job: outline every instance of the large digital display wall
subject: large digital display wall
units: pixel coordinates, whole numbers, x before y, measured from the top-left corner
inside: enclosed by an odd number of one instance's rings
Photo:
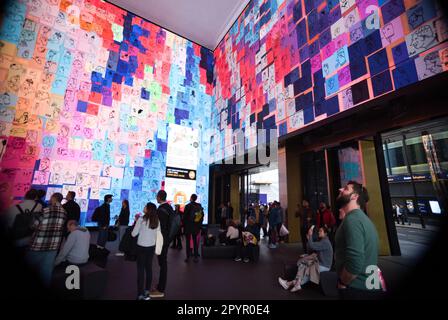
[[[216,84],[214,90],[216,105],[212,111],[212,127],[217,129],[212,139],[220,145],[211,151],[215,161],[231,155],[234,150],[235,134],[242,130],[246,138],[246,148],[257,144],[256,129],[277,129],[279,137],[380,96],[447,70],[448,66],[447,17],[442,14],[438,1],[431,0],[252,0],[214,52]]]
[[[167,149],[167,128],[170,123],[200,130],[210,126],[213,80],[213,54],[208,50],[165,30],[111,4],[98,0],[18,0],[5,3],[0,30],[0,130],[1,148],[0,194],[2,206],[7,206],[19,200],[30,187],[47,190],[47,198],[55,191],[64,193],[74,189],[82,211],[82,222],[88,224],[94,208],[101,204],[105,194],[114,194],[111,216],[118,214],[123,199],[129,199],[132,214],[142,211],[144,203],[155,200],[156,191],[164,187]],[[206,209],[208,199],[208,167],[206,146],[209,138],[200,135],[196,190]]]

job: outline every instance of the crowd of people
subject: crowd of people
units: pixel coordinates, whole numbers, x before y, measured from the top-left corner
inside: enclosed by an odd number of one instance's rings
[[[345,298],[378,296],[382,290],[366,290],[367,266],[377,265],[379,240],[375,227],[365,212],[368,197],[367,190],[359,183],[351,181],[341,190],[336,202],[339,209],[339,225],[329,206],[322,201],[316,213],[311,209],[308,201],[304,199],[295,214],[299,221],[304,253],[298,259],[296,277],[291,280],[278,278],[281,287],[294,292],[300,291],[303,285],[309,281],[318,282],[320,273],[335,269],[338,276],[338,287]],[[18,251],[29,264],[35,269],[46,286],[51,286],[53,270],[58,266],[76,265],[81,266],[89,262],[90,232],[79,224],[81,207],[75,202],[76,192],[69,191],[64,199],[61,193],[53,193],[46,204],[46,194],[40,190],[31,189],[26,193],[23,201],[9,208],[6,213],[8,232]],[[124,200],[115,224],[118,230],[118,241],[123,242],[128,233],[135,241],[137,276],[137,296],[139,300],[164,297],[168,274],[167,258],[169,246],[178,250],[182,249],[182,235],[185,235],[186,264],[192,257],[194,262],[198,261],[201,229],[204,217],[203,209],[195,194],[191,195],[190,202],[182,209],[178,204],[173,208],[167,200],[167,193],[161,189],[157,194],[157,205],[149,201],[143,209],[143,215],[136,215],[133,224],[129,227],[130,217],[129,201]],[[285,211],[277,200],[268,204],[251,204],[244,211],[243,220],[234,220],[231,203],[221,205],[217,215],[221,230],[219,237],[220,244],[236,246],[235,261],[251,262],[255,260],[255,252],[262,236],[269,238],[268,247],[274,250],[285,237]],[[91,219],[98,224],[97,248],[104,249],[108,240],[110,228],[110,204],[113,200],[113,195],[105,195],[103,203],[94,212]],[[152,263],[154,255],[157,255],[160,271],[157,286],[152,286]],[[124,251],[116,255],[125,255]]]

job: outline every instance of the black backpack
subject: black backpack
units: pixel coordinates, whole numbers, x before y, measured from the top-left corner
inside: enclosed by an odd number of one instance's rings
[[[23,210],[20,205],[16,205],[16,206],[20,213],[16,215],[12,228],[11,233],[13,239],[16,240],[25,238],[32,235],[34,231],[33,227],[35,218],[33,213],[38,204],[37,201],[34,206],[31,210],[27,209]]]
[[[174,237],[178,234],[181,224],[181,217],[179,213],[175,211],[172,212],[174,213],[169,213],[165,208],[161,207],[158,207],[169,216],[169,239],[174,239]]]

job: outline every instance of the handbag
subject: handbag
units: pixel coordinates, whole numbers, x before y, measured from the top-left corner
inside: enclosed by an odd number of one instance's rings
[[[162,251],[163,243],[164,241],[163,236],[160,230],[160,226],[157,230],[156,240],[156,244],[155,253],[156,255],[160,255]]]
[[[94,244],[90,244],[89,249],[89,261],[91,261],[98,266],[102,268],[106,268],[108,257],[110,253],[110,251],[105,248],[99,248]]]
[[[280,229],[279,235],[283,237],[288,235],[289,234],[289,230],[286,228],[284,224],[283,223]]]

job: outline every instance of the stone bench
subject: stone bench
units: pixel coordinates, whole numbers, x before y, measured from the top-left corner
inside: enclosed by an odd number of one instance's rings
[[[99,299],[103,296],[108,280],[108,273],[106,269],[100,267],[89,261],[86,265],[79,266],[80,272],[80,289],[76,289],[68,290],[66,287],[66,279],[71,275],[65,273],[66,268],[56,268],[53,274],[52,286],[58,296],[64,299],[90,300]]]
[[[202,249],[202,258],[207,259],[218,259],[222,258],[227,259],[232,259],[236,257],[236,250],[237,246],[227,246],[217,245],[215,246],[203,246]],[[254,258],[255,262],[258,261],[259,257],[259,246],[256,246],[254,254]]]

